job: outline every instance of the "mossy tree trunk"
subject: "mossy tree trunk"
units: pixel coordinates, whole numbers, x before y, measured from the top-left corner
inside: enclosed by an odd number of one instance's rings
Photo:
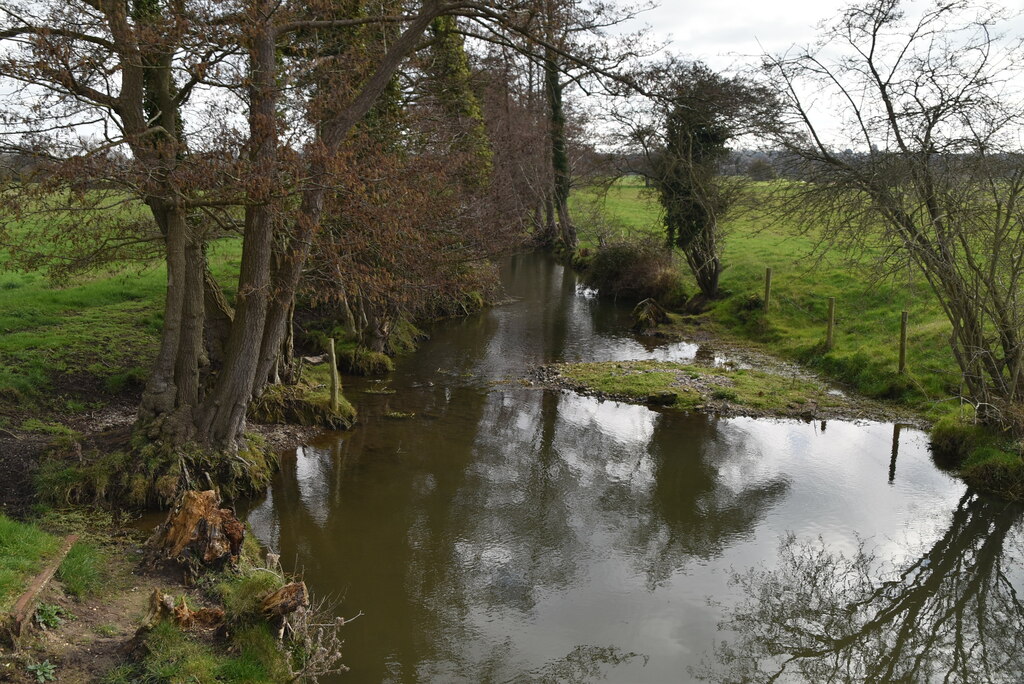
[[[577,244],[576,230],[571,218],[569,207],[571,172],[567,148],[565,115],[563,102],[564,86],[560,80],[560,71],[558,67],[558,55],[548,47],[545,51],[544,62],[545,90],[549,109],[549,129],[553,177],[552,193],[550,199],[558,219],[558,235],[568,250],[574,250]]]

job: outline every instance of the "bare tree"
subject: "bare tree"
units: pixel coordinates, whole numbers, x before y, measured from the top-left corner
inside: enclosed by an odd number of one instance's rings
[[[808,227],[820,231],[826,243],[865,246],[881,252],[889,265],[909,263],[926,278],[952,325],[950,345],[962,372],[964,393],[976,403],[983,418],[994,423],[1016,416],[1024,391],[1024,310],[1017,294],[1024,271],[1024,161],[1020,137],[1024,129],[1024,101],[1020,96],[1020,41],[1008,41],[997,32],[1002,16],[997,9],[960,0],[932,4],[915,16],[907,15],[900,0],[875,0],[848,8],[814,47],[765,58],[765,72],[781,90],[782,104],[773,139],[791,154],[789,173],[808,181],[783,187],[784,206]],[[823,114],[821,102],[830,103],[834,120]]]

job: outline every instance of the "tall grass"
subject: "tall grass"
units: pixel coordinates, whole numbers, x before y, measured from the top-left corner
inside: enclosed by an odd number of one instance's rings
[[[79,399],[93,398],[96,391],[114,394],[141,384],[159,342],[167,272],[162,264],[127,265],[115,272],[80,277],[64,287],[53,284],[41,273],[5,272],[0,262],[0,413],[4,406],[51,406],[61,400],[52,394],[59,388],[77,400],[70,405],[88,409]],[[239,239],[227,239],[216,242],[208,249],[212,272],[226,286],[231,288],[240,260],[241,243]]]

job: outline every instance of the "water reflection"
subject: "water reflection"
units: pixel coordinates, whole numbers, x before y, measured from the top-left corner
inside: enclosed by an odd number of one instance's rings
[[[778,538],[790,531],[799,539],[821,538],[832,552],[856,553],[859,537],[869,538],[880,562],[904,557],[908,547],[936,544],[951,527],[947,511],[961,508],[977,529],[998,527],[996,511],[962,499],[964,485],[932,467],[924,434],[886,424],[811,423],[688,415],[492,381],[521,375],[533,364],[575,359],[680,358],[698,353],[696,346],[648,344],[628,334],[629,309],[581,294],[571,273],[544,258],[513,259],[504,269],[503,280],[518,302],[438,327],[420,352],[403,360],[387,382],[396,395],[359,394],[360,387],[380,387],[349,380],[347,391],[358,399],[362,424],[350,432],[324,438],[283,461],[270,495],[247,515],[258,536],[280,551],[286,567],[300,570],[313,591],[340,599],[339,612],[366,615],[345,629],[347,682],[364,682],[677,681],[729,633],[717,631],[716,624],[744,599],[739,586],[729,584],[729,569],[756,566],[776,558]],[[729,673],[752,673],[749,657],[722,662]],[[935,593],[953,601],[956,586],[941,582]],[[394,412],[416,416],[395,421]]]
[[[828,682],[1018,682],[1024,663],[1024,606],[1020,599],[1021,508],[965,493],[949,518],[945,532],[916,556],[897,566],[862,545],[854,554],[834,553],[823,541],[807,542],[790,535],[780,547],[778,568],[753,570],[734,577],[746,595],[746,600],[730,611],[723,625],[739,635],[733,643],[721,646],[716,654],[722,669],[706,665],[702,677],[723,682],[801,681]]]

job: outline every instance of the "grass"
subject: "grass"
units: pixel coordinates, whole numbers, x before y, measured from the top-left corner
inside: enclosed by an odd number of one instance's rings
[[[721,287],[725,297],[713,303],[708,317],[726,332],[770,347],[772,353],[804,363],[867,396],[900,400],[926,411],[959,391],[960,374],[948,344],[950,326],[932,292],[918,275],[910,269],[882,278],[866,260],[850,261],[837,254],[814,259],[815,238],[770,222],[768,218],[751,211],[726,222]],[[619,229],[618,235],[641,233],[660,234],[660,207],[641,185],[627,180],[612,187],[603,205]],[[908,375],[897,374],[900,311],[909,311]],[[836,298],[836,329],[833,350],[824,351],[828,297]],[[772,307],[766,316],[761,309],[766,267],[773,268]],[[581,191],[574,197],[578,207],[598,197],[594,191]],[[591,249],[596,236],[583,225],[580,244]],[[694,282],[686,275],[689,291],[697,291]]]
[[[57,574],[66,591],[77,598],[83,599],[96,594],[103,585],[105,577],[104,571],[107,560],[107,555],[99,546],[91,542],[81,541],[74,544],[60,566]]]
[[[288,681],[288,674],[273,634],[268,626],[250,626],[237,630],[232,639],[233,653],[227,654],[219,651],[209,644],[192,638],[169,621],[161,621],[155,625],[144,640],[146,655],[139,663],[121,666],[109,673],[103,681],[107,684],[124,684],[142,682],[174,682],[204,684],[218,682],[243,684]]]
[[[723,401],[754,413],[773,415],[788,415],[801,412],[807,407],[833,408],[843,404],[842,398],[829,393],[824,385],[808,379],[756,370],[720,368],[661,361],[624,361],[564,364],[559,366],[559,373],[571,382],[589,390],[616,397],[664,403],[678,409],[692,409],[708,402]],[[666,392],[676,396],[674,401],[663,401],[670,398]]]
[[[0,407],[60,406],[66,409],[86,409],[97,392],[112,395],[128,390],[140,388],[159,342],[166,278],[164,266],[124,268],[116,273],[81,277],[66,286],[56,286],[40,273],[3,272],[0,263]],[[208,255],[213,273],[226,287],[232,283],[240,262],[241,241],[233,237],[211,244]]]
[[[60,542],[58,538],[45,532],[35,525],[18,522],[0,514],[0,612],[5,614],[24,589],[25,582],[41,570],[49,558],[57,551]]]

